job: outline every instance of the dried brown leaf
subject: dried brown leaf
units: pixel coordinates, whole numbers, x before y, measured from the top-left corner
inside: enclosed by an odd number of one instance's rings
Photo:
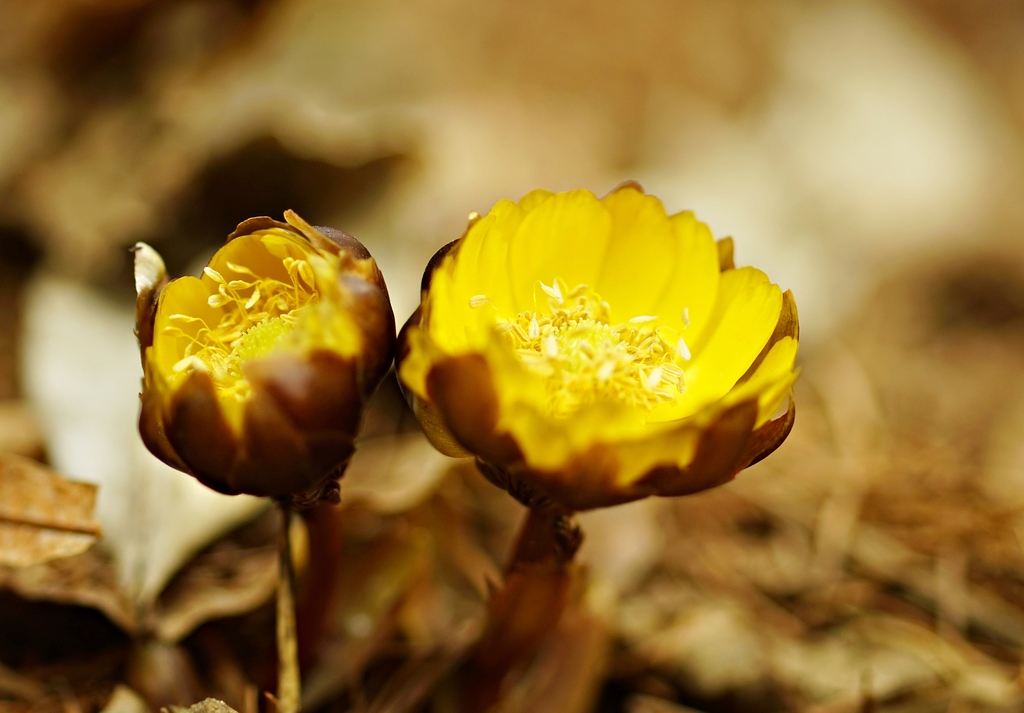
[[[0,696],[5,697],[9,696],[26,702],[33,703],[47,696],[47,690],[43,685],[34,679],[20,674],[16,671],[10,669],[0,663]]]
[[[0,402],[0,452],[5,452],[32,458],[39,458],[43,453],[44,448],[42,432],[29,403],[22,400],[6,400]]]
[[[495,713],[581,713],[592,710],[607,670],[609,647],[608,632],[604,623],[582,605],[577,605],[564,612],[559,624],[526,672],[494,707]]]
[[[450,673],[468,648],[477,639],[475,634],[467,636],[454,636],[448,649],[436,651],[421,657],[412,658],[390,677],[381,691],[368,706],[367,713],[409,713],[420,709],[424,701],[443,678]]]
[[[115,688],[108,701],[100,713],[149,713],[149,709],[146,703],[139,694],[130,688],[119,683]]]
[[[195,704],[189,707],[171,706],[169,710],[173,713],[238,713],[225,703],[216,699],[208,698],[203,701]]]
[[[100,527],[93,518],[97,489],[94,485],[69,481],[40,464],[25,458],[9,454],[0,454],[0,565],[24,567],[78,554],[92,546],[101,534]]]
[[[358,533],[350,531],[344,555],[347,565],[321,641],[318,664],[307,674],[303,688],[303,706],[311,708],[318,707],[358,680],[368,663],[391,639],[398,626],[396,619],[397,608],[410,589],[421,579],[429,565],[431,543],[429,533],[397,528],[371,541],[350,542],[358,537]]]
[[[700,713],[696,709],[649,695],[639,694],[631,697],[626,701],[625,707],[626,713]]]
[[[141,695],[153,710],[171,706],[173,711],[179,703],[200,699],[210,694],[205,686],[195,661],[189,651],[179,645],[165,644],[155,640],[145,640],[136,642],[124,672],[125,682]],[[178,710],[191,710],[182,708]]]
[[[197,556],[177,576],[159,599],[151,616],[150,628],[161,641],[173,643],[181,640],[205,621],[240,614],[251,611],[266,602],[273,595],[277,582],[277,558],[275,546],[245,549],[229,548],[215,549]]]
[[[162,643],[171,644],[178,642],[201,624],[209,620],[246,613],[260,606],[272,596],[276,585],[277,568],[274,546],[265,544],[274,531],[265,532],[263,521],[257,521],[193,558],[153,604],[138,606],[119,583],[116,568],[109,552],[102,548],[95,548],[78,555],[20,568],[0,567],[0,588],[7,588],[27,599],[85,606],[96,608],[127,633],[152,635]],[[245,547],[235,540],[245,541]]]
[[[361,442],[344,476],[341,498],[344,505],[361,504],[379,513],[393,513],[408,510],[421,503],[432,494],[452,465],[452,460],[438,453],[420,431],[412,433],[375,438]]]
[[[135,607],[130,599],[118,585],[116,572],[112,560],[98,548],[92,548],[79,555],[57,559],[31,566],[18,568],[0,567],[0,588],[6,588],[27,599],[48,601],[65,604],[87,606],[99,610],[124,631],[135,634],[139,628]]]

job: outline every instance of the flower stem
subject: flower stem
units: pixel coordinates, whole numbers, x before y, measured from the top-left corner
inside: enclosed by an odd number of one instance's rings
[[[539,504],[529,509],[506,568],[504,584],[493,595],[489,603],[486,629],[465,672],[467,685],[463,706],[463,711],[483,711],[497,702],[509,675],[526,667],[546,638],[556,627],[568,600],[572,577],[570,565],[583,537],[571,519],[571,513],[551,504]]]
[[[507,576],[524,569],[539,568],[549,571],[560,571],[566,569],[573,559],[582,541],[582,533],[572,520],[572,513],[558,506],[545,503],[528,508],[527,516],[517,536],[516,543],[505,569]]]
[[[278,502],[282,515],[282,522],[279,537],[279,579],[277,593],[276,632],[278,653],[278,674],[277,705],[278,713],[298,713],[300,707],[301,689],[296,628],[294,585],[294,575],[291,554],[290,529],[291,507],[290,500],[283,500]]]

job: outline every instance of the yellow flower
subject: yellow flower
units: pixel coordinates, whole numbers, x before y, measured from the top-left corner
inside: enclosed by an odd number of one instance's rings
[[[144,370],[140,432],[148,448],[165,462],[221,492],[271,496],[302,495],[312,499],[335,496],[337,480],[350,457],[366,404],[391,364],[396,329],[383,278],[368,251],[350,235],[327,228],[314,228],[289,210],[284,224],[264,217],[244,221],[211,260],[201,278],[185,277],[166,283],[162,259],[146,244],[136,247],[137,325]]]
[[[574,510],[610,505],[653,495],[683,495],[719,485],[775,449],[787,436],[796,414],[790,398],[798,340],[797,314],[793,299],[754,267],[733,268],[731,239],[718,242],[690,211],[668,216],[660,202],[631,181],[600,200],[583,189],[559,194],[536,190],[517,203],[501,200],[484,218],[473,217],[465,235],[436,254],[424,276],[421,306],[399,334],[399,377],[429,438],[441,451],[454,456],[475,455],[487,476],[526,502],[548,499]]]

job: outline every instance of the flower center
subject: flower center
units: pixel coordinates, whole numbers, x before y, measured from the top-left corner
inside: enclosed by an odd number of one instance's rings
[[[204,273],[218,285],[218,291],[207,299],[210,306],[221,309],[221,315],[216,325],[211,325],[201,318],[183,314],[171,314],[172,325],[167,329],[190,339],[181,358],[173,368],[175,373],[187,373],[198,370],[210,373],[218,390],[243,401],[251,394],[251,386],[242,373],[242,364],[247,360],[268,354],[288,339],[296,322],[303,318],[306,308],[317,303],[319,298],[312,267],[304,260],[287,257],[282,260],[290,282],[259,276],[244,266],[227,261],[226,266],[235,276],[234,280],[207,266]],[[183,329],[197,322],[199,328]]]
[[[606,400],[629,404],[646,410],[677,399],[685,390],[683,363],[690,357],[684,342],[674,339],[674,330],[658,325],[658,316],[636,316],[624,323],[611,324],[610,306],[586,285],[579,285],[565,296],[564,284],[557,280],[553,286],[540,285],[549,298],[549,311],[526,311],[500,323],[516,354],[527,368],[546,377],[549,411],[555,415],[566,415],[589,403]]]

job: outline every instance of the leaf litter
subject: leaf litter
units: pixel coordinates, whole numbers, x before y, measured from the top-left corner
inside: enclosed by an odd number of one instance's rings
[[[1018,255],[1001,255],[987,264],[962,259],[903,272],[837,333],[805,354],[796,430],[781,451],[724,489],[679,501],[650,501],[585,516],[586,541],[573,600],[545,647],[510,680],[501,710],[626,710],[632,713],[746,711],[1010,711],[1021,707],[1024,648],[1024,565],[1020,541],[1024,495],[1024,311]],[[30,365],[118,381],[122,396],[63,383],[57,393],[30,393],[40,412],[31,426],[27,401],[7,402],[0,426],[2,449],[51,460],[63,474],[100,482],[105,543],[77,555],[1,571],[0,705],[4,710],[125,713],[193,703],[210,695],[242,713],[271,708],[255,693],[272,687],[272,611],[259,603],[272,576],[265,552],[273,537],[266,523],[185,490],[161,466],[140,461],[132,429],[135,355],[125,316],[97,306],[89,292],[52,282],[34,294],[50,320],[35,321]],[[343,483],[344,508],[309,517],[309,562],[300,577],[308,703],[323,710],[456,711],[458,663],[471,652],[521,510],[463,465],[415,464],[433,453],[420,438],[392,433],[403,420],[399,402],[368,418],[375,436]],[[312,111],[275,113],[270,121],[228,111],[242,91],[222,91],[230,80],[287,105],[294,100],[295,76],[234,58],[218,64],[166,64],[169,93],[152,86],[156,102],[103,105],[48,159],[39,140],[24,143],[24,171],[28,213],[63,263],[93,264],[160,217],[203,162],[263,131],[305,156],[330,129],[316,117],[339,117],[345,131],[379,138],[378,106],[370,98],[352,116],[338,109],[354,99],[310,96]],[[527,124],[528,150],[506,136],[523,119],[487,94],[494,110],[466,103],[463,111],[502,138],[501,167],[535,159],[539,128]],[[322,65],[325,44],[355,61],[361,42],[287,42],[264,26],[255,37],[309,50],[294,62],[301,76]],[[61,112],[58,93],[17,91],[32,100],[19,125],[22,136],[45,136],[61,123],[32,121]],[[106,400],[122,409],[112,448],[83,447],[113,428],[90,429],[88,405]],[[406,213],[379,212],[401,240],[421,231],[424,199]],[[584,141],[574,156],[556,131],[541,150],[567,166],[599,153]],[[423,184],[461,205],[460,174],[434,171]],[[82,324],[122,346],[90,353],[75,339]],[[429,146],[429,155],[491,155],[454,143]],[[497,143],[495,138],[436,125],[428,134]],[[395,295],[414,305],[416,279],[400,280]],[[385,143],[406,151],[407,138],[395,135],[355,144]],[[654,174],[664,176],[681,155],[666,151]],[[793,204],[819,203],[822,195],[797,191]],[[292,3],[280,3],[271,17],[289,19]],[[602,74],[588,71],[564,80],[574,85]],[[276,22],[292,40],[301,23]],[[869,214],[861,195],[847,215]],[[744,30],[732,55],[752,46]],[[704,55],[692,70],[706,85]],[[374,157],[365,147],[349,158],[355,163]],[[730,42],[711,42],[704,47],[730,53]],[[920,192],[911,207],[938,203]],[[16,46],[31,55],[31,31]],[[407,272],[417,278],[421,263],[408,259]],[[94,454],[96,472],[77,472]],[[765,155],[789,156],[788,143]],[[37,42],[48,27],[36,17]],[[747,62],[770,64],[757,52]]]
[[[571,602],[535,657],[522,663],[502,690],[499,711],[667,710],[826,711],[893,710],[1015,710],[1024,700],[1024,555],[1021,551],[1020,450],[1015,438],[1024,402],[1024,332],[1012,320],[998,325],[949,317],[947,287],[963,270],[985,270],[970,263],[932,266],[892,281],[836,339],[808,354],[797,395],[801,410],[797,428],[780,452],[726,487],[694,497],[640,503],[582,517],[590,537],[575,573]],[[341,506],[314,511],[305,519],[310,547],[299,576],[299,621],[308,708],[365,711],[458,710],[460,670],[482,632],[490,589],[496,584],[522,509],[486,483],[467,462],[425,460],[430,448],[398,412],[374,414],[378,425],[352,467],[352,488]],[[237,710],[247,710],[255,691],[272,688],[271,611],[263,604],[273,586],[272,521],[266,517],[213,544],[174,577],[143,619],[119,591],[111,562],[97,549],[31,567],[5,570],[3,585],[21,595],[99,608],[131,636],[119,650],[129,675],[106,679],[107,691],[126,681],[151,706],[181,704],[215,694]],[[20,701],[52,690],[52,680],[30,667],[9,668],[14,677],[1,694]],[[397,404],[384,392],[381,409]]]
[[[96,487],[90,484],[73,482],[61,477],[41,464],[15,455],[0,453],[0,566],[13,567],[24,567],[78,554],[88,549],[100,538],[101,530],[93,515],[96,497]]]

